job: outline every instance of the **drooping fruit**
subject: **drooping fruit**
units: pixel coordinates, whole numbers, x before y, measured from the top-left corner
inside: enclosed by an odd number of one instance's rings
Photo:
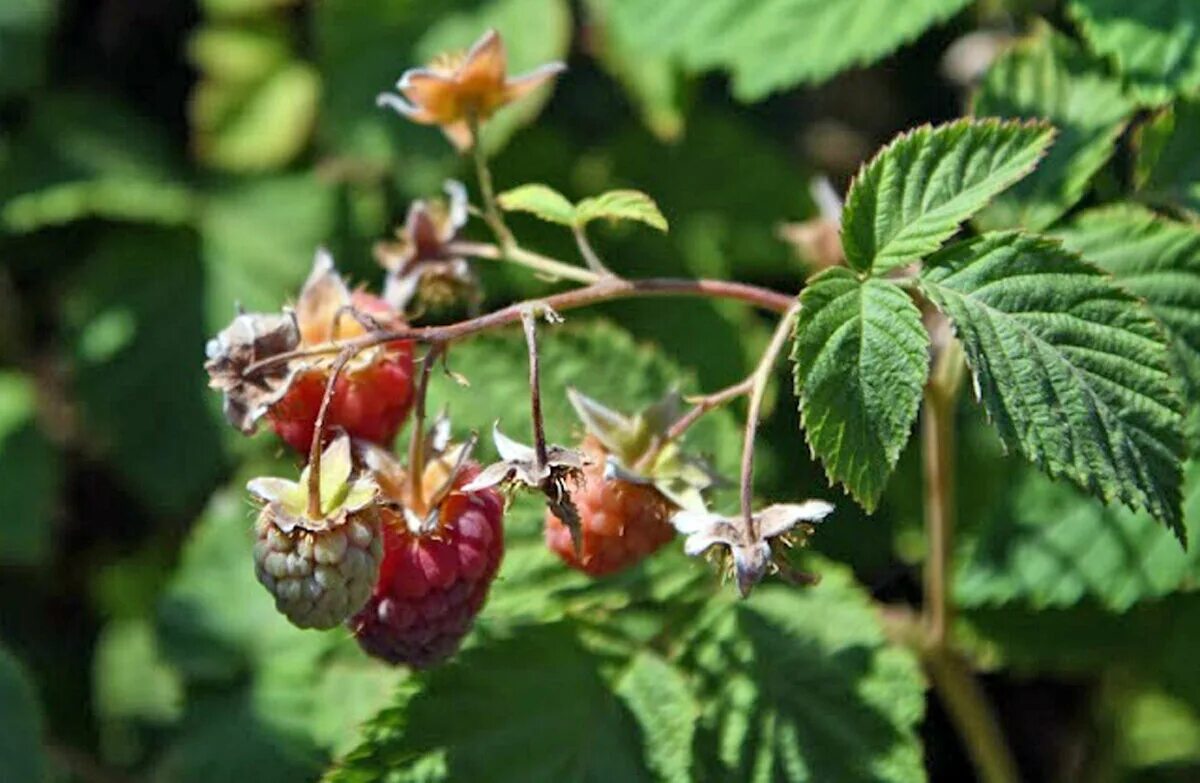
[[[697,461],[683,455],[676,444],[665,438],[665,433],[678,416],[678,395],[672,394],[636,415],[628,418],[572,390],[568,394],[588,433],[580,447],[589,461],[583,471],[583,481],[569,492],[579,518],[578,530],[573,531],[567,521],[547,510],[544,535],[547,546],[569,565],[596,577],[614,573],[637,563],[671,540],[675,532],[669,521],[672,514],[681,508],[703,508],[700,492],[713,483],[713,476]]]
[[[276,608],[298,627],[325,629],[338,626],[366,603],[379,572],[383,551],[376,483],[370,475],[356,475],[351,456],[350,440],[344,433],[337,436],[322,454],[319,479],[320,495],[318,508],[309,508],[309,467],[304,470],[298,483],[278,478],[257,478],[248,483],[248,489],[263,505],[255,526],[254,562],[257,578],[275,598]]]
[[[384,548],[383,563],[371,598],[348,623],[361,647],[369,654],[394,665],[403,664],[422,669],[438,664],[455,653],[482,607],[502,559],[504,549],[502,523],[504,505],[500,494],[490,488],[465,493],[461,488],[479,472],[476,464],[464,461],[453,450],[429,463],[424,472],[423,495],[431,500],[419,511],[396,468],[383,468],[392,475],[379,477],[379,482],[399,502],[382,513]],[[377,466],[387,456],[376,453]]]
[[[594,576],[603,576],[623,569],[641,560],[671,540],[675,532],[668,519],[677,507],[652,485],[615,478],[605,479],[604,474],[608,453],[596,439],[588,436],[581,446],[590,463],[583,470],[583,485],[570,493],[580,518],[580,545],[577,552],[569,527],[554,514],[547,510],[544,537],[549,548],[570,565]]]

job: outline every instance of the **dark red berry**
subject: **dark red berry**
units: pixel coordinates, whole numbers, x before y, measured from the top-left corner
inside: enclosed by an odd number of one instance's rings
[[[374,594],[349,623],[361,647],[371,655],[393,664],[406,664],[415,668],[428,668],[450,657],[458,648],[483,605],[503,556],[503,502],[498,492],[488,489],[470,493],[452,492],[440,504],[438,530],[424,535],[413,534],[397,512],[384,511],[384,556]],[[455,484],[461,487],[476,471],[468,469]]]

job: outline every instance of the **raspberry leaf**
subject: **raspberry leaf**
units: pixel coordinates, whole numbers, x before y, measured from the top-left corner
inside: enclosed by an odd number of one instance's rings
[[[1178,93],[1193,91],[1200,86],[1200,46],[1196,45],[1196,32],[1200,27],[1200,6],[1190,0],[1147,0],[1131,3],[1124,0],[1070,0],[1068,11],[1078,24],[1085,39],[1095,51],[1115,63],[1117,69],[1143,101],[1162,104]]]
[[[581,226],[595,220],[602,219],[613,221],[628,220],[640,222],[665,233],[668,229],[668,223],[655,202],[647,194],[634,190],[613,190],[597,196],[581,200],[575,207],[575,224]]]
[[[802,421],[812,453],[822,461],[829,480],[839,482],[868,510],[872,512],[907,440],[916,417],[928,369],[929,340],[918,311],[907,293],[891,282],[879,279],[861,279],[845,268],[833,268],[813,278],[801,294],[801,308],[793,348],[794,374]]]
[[[857,271],[877,274],[916,261],[933,252],[957,231],[961,223],[983,208],[994,197],[1031,172],[1050,145],[1054,132],[1047,123],[965,119],[935,127],[925,126],[900,136],[886,147],[857,174],[848,194],[842,216],[842,241],[848,264]]]
[[[734,97],[747,102],[762,100],[774,92],[800,83],[818,83],[853,65],[873,62],[914,38],[931,25],[948,18],[967,5],[968,0],[909,0],[901,5],[889,0],[790,0],[782,2],[748,4],[739,0],[708,0],[699,7],[693,0],[596,0],[611,22],[604,32],[618,36],[620,43],[636,54],[666,56],[692,73],[720,69],[731,74]]]
[[[575,217],[575,207],[561,194],[548,186],[540,184],[526,184],[500,194],[496,199],[503,210],[530,213],[545,221],[568,226],[573,224]]]
[[[1181,461],[1184,450],[1182,401],[1171,373],[1165,334],[1139,300],[1119,288],[1099,270],[1052,240],[1014,233],[994,233],[950,248],[931,259],[920,279],[921,290],[952,321],[966,352],[978,395],[1005,443],[1055,477],[1065,477],[1108,502],[1119,500],[1133,508],[1144,509],[1169,526],[1182,541],[1185,535],[1180,518]]]
[[[843,570],[825,567],[819,588],[802,590],[765,584],[744,602],[730,597],[713,601],[695,622],[697,633],[691,639],[681,664],[695,685],[698,701],[704,706],[696,741],[705,780],[839,781],[843,783],[908,783],[925,779],[917,730],[924,706],[924,682],[913,654],[886,642],[876,610],[866,595]]]
[[[1085,212],[1067,227],[1057,233],[1066,246],[1112,275],[1123,288],[1144,301],[1171,338],[1170,348],[1176,365],[1186,382],[1189,403],[1200,403],[1200,227],[1165,218],[1138,206],[1120,205]]]
[[[1113,155],[1116,142],[1136,108],[1120,84],[1074,42],[1045,26],[1002,56],[988,72],[972,103],[973,114],[1027,119],[1042,118],[1053,123],[1060,131],[1052,148],[1035,171],[999,196],[976,217],[977,224],[989,230],[1015,228],[1040,230],[1053,223],[1084,196],[1093,177]]]
[[[1200,97],[1184,97],[1161,113],[1151,122],[1139,129],[1137,139],[1140,197],[1149,202],[1185,210],[1194,220],[1200,213],[1200,159],[1195,154],[1195,140],[1200,133]]]
[[[1200,551],[1194,546],[1184,552],[1172,534],[1149,515],[1114,506],[1106,506],[1067,483],[1052,481],[1032,468],[1024,469],[999,507],[977,519],[964,551],[960,553],[954,589],[955,601],[964,608],[1019,606],[1066,608],[1085,602],[1122,613],[1135,604],[1189,589],[1200,579]],[[1200,522],[1200,464],[1192,462],[1185,476],[1184,523],[1190,539],[1197,535]]]
[[[0,506],[5,512],[0,522],[0,562],[13,565],[34,565],[44,562],[52,550],[54,530],[54,504],[61,480],[60,455],[39,426],[37,420],[37,387],[33,379],[17,373],[0,371]]]
[[[404,780],[418,776],[427,781],[482,780],[499,783],[551,780],[567,783],[602,780],[639,782],[655,780],[642,761],[646,755],[634,711],[625,705],[602,673],[606,660],[583,646],[570,623],[556,623],[523,628],[510,638],[484,640],[441,668],[411,677],[400,690],[393,705],[376,716],[365,729],[363,742],[327,774],[326,783],[355,783],[377,780],[386,773]],[[685,700],[679,712],[684,715],[696,709]],[[688,754],[689,746],[672,748],[672,755]],[[663,689],[663,694],[684,698],[681,691]],[[687,735],[675,731],[667,737],[677,742]]]

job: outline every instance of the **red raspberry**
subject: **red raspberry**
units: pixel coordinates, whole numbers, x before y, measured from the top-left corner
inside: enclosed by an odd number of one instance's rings
[[[547,510],[544,534],[547,546],[569,565],[593,576],[607,575],[631,566],[658,549],[673,538],[674,530],[668,520],[675,507],[654,487],[617,479],[603,479],[607,450],[594,437],[588,436],[581,447],[590,461],[584,469],[583,486],[571,490],[571,496],[579,513],[582,531],[582,549],[577,555],[568,527],[557,517]]]
[[[469,493],[453,492],[442,501],[439,511],[440,528],[431,534],[419,535],[410,532],[404,520],[395,511],[384,511],[384,558],[372,598],[348,623],[362,648],[369,654],[393,664],[404,664],[420,669],[432,667],[454,654],[484,603],[503,556],[502,499],[496,491],[487,489]],[[471,467],[456,480],[457,487],[472,479],[478,468]]]
[[[327,431],[340,427],[353,437],[387,445],[391,443],[409,413],[412,404],[414,364],[412,342],[396,341],[383,346],[368,363],[359,366],[353,361],[343,370],[336,383],[327,419]],[[284,397],[269,410],[268,417],[276,433],[293,448],[305,455],[310,449],[316,420],[329,376],[329,366],[319,366],[298,376]],[[353,297],[354,306],[380,320],[384,326],[393,327],[403,323],[382,299],[358,291]],[[302,346],[323,342],[325,338],[346,339],[365,333],[365,327],[348,315],[340,318],[336,334],[311,333],[302,325]]]

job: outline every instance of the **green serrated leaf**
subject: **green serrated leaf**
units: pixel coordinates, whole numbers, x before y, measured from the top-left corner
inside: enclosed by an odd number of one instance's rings
[[[700,710],[683,672],[651,652],[643,651],[633,658],[621,674],[615,691],[635,717],[644,735],[648,766],[655,774],[655,778],[666,783],[691,783],[692,775],[693,741]]]
[[[1114,611],[1124,611],[1137,603],[1200,587],[1200,557],[1194,547],[1184,552],[1171,534],[1146,514],[1103,505],[1068,484],[1053,481],[1029,469],[1022,474],[997,510],[981,509],[986,518],[959,557],[954,593],[956,603],[965,609],[1015,604],[1037,608],[1066,607],[1087,601]],[[1200,532],[1200,467],[1194,463],[1188,468],[1184,512],[1189,539]]]
[[[575,207],[561,194],[548,186],[540,184],[526,184],[497,195],[497,200],[501,208],[507,211],[515,211],[531,213],[545,221],[570,226],[574,224],[576,217]]]
[[[1055,233],[1067,247],[1113,275],[1124,288],[1144,301],[1171,337],[1171,350],[1191,403],[1200,402],[1200,227],[1167,219],[1139,206],[1119,205],[1085,212],[1066,228]]]
[[[54,516],[61,479],[60,457],[55,447],[40,430],[36,419],[37,389],[32,379],[16,373],[0,372],[0,507],[5,511],[0,517],[0,562],[12,565],[35,565],[44,562],[51,552]]]
[[[868,596],[842,570],[823,569],[821,585],[807,590],[761,585],[748,601],[716,601],[699,621],[700,630],[688,645],[683,663],[697,681],[704,712],[696,740],[705,779],[745,781],[915,783],[926,779],[916,730],[924,711],[924,684],[916,661],[908,651],[887,644]]]
[[[42,716],[35,689],[23,666],[4,646],[0,645],[0,779],[8,781],[45,781],[48,770],[42,744]]]
[[[694,73],[722,69],[732,74],[734,96],[743,101],[759,101],[773,92],[802,83],[819,83],[846,68],[878,60],[934,24],[949,18],[968,4],[969,0],[909,0],[899,6],[891,0],[782,0],[778,2],[745,3],[740,0],[711,0],[699,5],[691,0],[605,0],[601,7],[628,32],[629,45],[644,53],[668,54]]]
[[[1086,55],[1075,43],[1046,26],[999,58],[991,67],[971,103],[974,114],[1050,121],[1059,130],[1054,144],[1037,170],[991,202],[975,219],[985,230],[1017,228],[1039,231],[1057,220],[1084,196],[1093,177],[1113,155],[1116,142],[1136,108],[1118,81],[1106,75],[1101,65]]]
[[[1151,513],[1184,539],[1180,508],[1181,461],[1184,450],[1182,407],[1177,384],[1171,374],[1165,336],[1145,306],[1079,257],[1050,239],[1013,233],[995,233],[952,247],[930,259],[920,279],[922,291],[952,320],[974,376],[977,393],[1005,443],[1056,477],[1064,476],[1108,502],[1118,500]]]
[[[848,262],[855,270],[879,273],[916,261],[936,250],[957,231],[961,223],[984,207],[989,200],[1032,171],[1052,141],[1054,130],[1046,124],[965,119],[937,127],[925,126],[901,135],[864,166],[850,187],[842,217],[842,242]]]
[[[571,783],[590,781],[654,781],[644,764],[643,740],[633,715],[614,694],[600,672],[604,660],[583,647],[567,623],[523,628],[511,638],[491,640],[461,653],[455,661],[416,678],[398,693],[394,705],[376,716],[365,729],[363,743],[326,775],[328,783],[367,783],[385,775],[392,781],[489,781],[493,783],[544,781]]]
[[[820,458],[831,481],[839,481],[869,511],[874,509],[914,423],[928,370],[929,340],[919,313],[908,294],[891,282],[878,279],[861,280],[848,269],[832,268],[812,279],[803,291],[792,357],[803,425],[813,454]]]
[[[1077,22],[1084,37],[1093,49],[1112,60],[1121,74],[1142,100],[1151,103],[1166,102],[1172,95],[1200,88],[1200,5],[1190,0],[1071,0],[1067,10]]]
[[[623,220],[631,220],[641,222],[665,233],[668,229],[668,223],[655,202],[647,194],[634,190],[613,190],[594,197],[582,199],[575,208],[575,220],[578,225],[584,225],[594,220],[603,219],[616,221]]]
[[[1200,156],[1195,155],[1195,141],[1200,132],[1200,98],[1183,98],[1166,110],[1152,123],[1140,128],[1138,140],[1139,197],[1151,203],[1183,210],[1195,221],[1200,219]]]

